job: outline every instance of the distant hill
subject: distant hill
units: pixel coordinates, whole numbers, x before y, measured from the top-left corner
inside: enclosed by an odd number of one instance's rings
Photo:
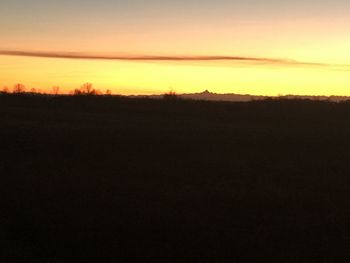
[[[178,94],[177,96],[181,98],[188,99],[196,100],[217,101],[237,101],[235,102],[243,101],[241,102],[248,101],[256,100],[273,99],[299,99],[320,100],[320,101],[327,100],[336,102],[350,100],[350,97],[346,96],[322,96],[300,95],[290,95],[276,96],[278,97],[272,96],[263,96],[244,94],[226,93],[220,94],[222,93],[214,93],[207,90],[199,93],[192,93]],[[162,95],[151,95],[147,96],[129,96],[132,97],[144,97],[155,98],[155,99],[164,97]]]

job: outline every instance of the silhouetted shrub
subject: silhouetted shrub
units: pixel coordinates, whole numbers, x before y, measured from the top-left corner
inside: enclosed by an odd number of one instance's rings
[[[176,96],[176,92],[172,91],[169,92],[164,94],[163,97],[164,100],[177,100],[181,98],[177,95]]]

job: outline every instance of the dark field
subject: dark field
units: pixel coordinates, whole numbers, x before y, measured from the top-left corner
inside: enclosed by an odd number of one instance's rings
[[[237,103],[136,99],[112,97],[49,97],[0,95],[0,262],[191,262],[347,262],[350,257],[350,103],[338,103],[307,101],[268,101]]]

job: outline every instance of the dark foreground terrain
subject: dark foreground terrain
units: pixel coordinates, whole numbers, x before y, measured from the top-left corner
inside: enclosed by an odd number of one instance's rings
[[[265,101],[244,103],[204,102],[169,100],[132,99],[109,97],[75,97],[0,96],[0,262],[214,262],[347,262],[350,257],[350,103],[337,103],[304,101]]]

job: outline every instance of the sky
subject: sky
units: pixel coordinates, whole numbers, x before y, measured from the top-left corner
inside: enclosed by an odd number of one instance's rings
[[[350,25],[350,0],[246,0],[242,1],[224,0],[97,0],[0,0],[0,88],[6,86],[10,88],[16,83],[24,83],[28,89],[35,88],[49,92],[53,86],[60,86],[62,92],[68,92],[89,81],[100,90],[110,89],[116,94],[158,94],[171,90],[181,93],[199,92],[207,89],[213,92],[270,95],[302,94],[307,95],[350,95],[350,36],[348,29]]]

